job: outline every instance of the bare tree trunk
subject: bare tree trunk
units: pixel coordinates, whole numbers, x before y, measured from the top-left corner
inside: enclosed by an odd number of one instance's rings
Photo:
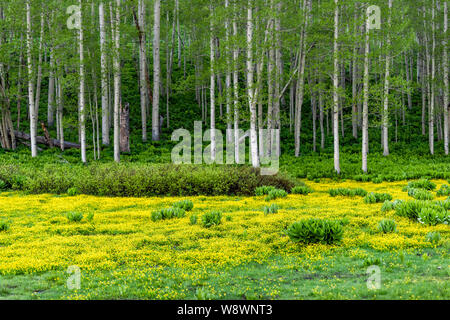
[[[38,67],[37,76],[36,91],[35,104],[36,114],[38,114],[40,101],[41,86],[42,78],[42,72],[43,50],[43,44],[44,38],[43,40],[44,32],[44,14],[43,9],[42,7],[41,16],[41,22],[40,33],[39,48]]]
[[[369,92],[369,54],[370,46],[369,37],[370,33],[368,17],[366,23],[365,38],[365,51],[364,70],[364,74],[363,105],[363,114],[362,137],[362,171],[366,173],[368,172],[367,164],[367,160],[369,144],[368,125],[369,125],[368,120],[368,114]]]
[[[443,68],[444,76],[443,74],[444,80],[444,99],[443,97],[444,105],[443,104],[444,112],[444,144],[445,154],[448,155],[449,153],[449,120],[450,122],[449,113],[449,81],[448,76],[449,78],[448,65],[448,45],[447,39],[444,35],[443,46]],[[445,36],[448,32],[448,6],[447,1],[444,1],[444,28],[443,33]]]
[[[129,121],[130,119],[129,109],[129,105],[130,104],[126,103],[125,104],[121,104],[120,113],[120,151],[129,153],[130,151],[129,135],[130,129]]]
[[[227,122],[226,120],[227,126],[227,144],[232,143],[232,124],[231,105],[232,95],[231,91],[232,69],[230,55],[231,54],[230,49],[230,22],[227,13],[227,17],[225,23],[225,40],[227,44],[225,51],[227,65],[226,78],[226,104]],[[228,9],[229,7],[229,0],[225,0],[225,8]]]
[[[216,147],[215,124],[215,65],[214,67],[215,61],[215,47],[213,22],[214,12],[212,5],[211,4],[210,10],[211,14],[210,19],[210,62],[211,66],[210,67],[210,117],[211,141],[211,160],[214,162],[216,159]]]
[[[160,114],[159,110],[160,90],[161,77],[160,74],[161,73],[160,68],[160,16],[161,9],[160,0],[155,0],[154,5],[154,42],[153,46],[154,72],[153,95],[152,120],[152,141],[160,141]]]
[[[142,136],[142,141],[145,142],[147,141],[147,104],[149,100],[147,96],[148,89],[147,87],[146,70],[147,66],[146,59],[146,39],[144,29],[145,31],[145,1],[139,0],[138,7],[138,21],[139,43],[139,61],[140,73],[139,71],[140,79],[140,92],[141,114]]]
[[[33,72],[32,59],[31,53],[32,39],[31,11],[30,4],[31,0],[27,0],[26,4],[27,16],[27,54],[28,76],[28,89],[29,101],[30,123],[30,135],[31,151],[32,157],[37,157],[37,146],[36,142],[37,126],[37,116],[34,101],[35,96],[34,95]]]
[[[116,0],[116,15],[114,21],[115,26],[114,37],[114,55],[113,59],[114,77],[114,159],[116,162],[120,162],[120,115],[121,93],[120,94],[121,87],[120,58],[120,6],[121,2],[120,0]]]
[[[81,150],[81,159],[83,163],[86,163],[86,137],[85,114],[85,82],[84,49],[84,38],[82,18],[83,17],[82,12],[82,0],[79,0],[80,10],[80,18],[79,41],[80,75],[79,101],[79,110],[80,116],[79,118]]]
[[[434,156],[434,121],[435,123],[434,117],[435,107],[434,109],[435,103],[435,83],[434,85],[435,77],[435,53],[436,49],[435,36],[435,1],[433,0],[432,5],[432,42],[431,65],[431,95],[430,99],[429,120],[429,137],[430,153]]]
[[[47,121],[48,127],[52,127],[54,126],[54,122],[55,100],[55,79],[54,68],[55,66],[54,61],[54,57],[53,48],[51,48],[50,51],[50,68],[49,75],[48,96],[48,104]]]
[[[338,125],[339,117],[339,100],[338,89],[339,83],[338,74],[339,70],[338,51],[339,25],[339,7],[338,0],[335,0],[334,30],[334,62],[333,85],[333,118],[334,124],[333,128],[334,142],[334,169],[339,175],[341,171],[340,168],[339,139],[339,123]]]
[[[235,162],[239,164],[241,161],[239,151],[239,90],[239,65],[238,67],[239,59],[239,48],[236,39],[238,35],[238,31],[236,17],[237,14],[236,9],[236,1],[234,5],[233,32],[234,39],[233,46],[233,86],[234,120],[234,131],[235,153]]]
[[[100,36],[101,65],[101,80],[102,120],[102,144],[108,146],[110,143],[110,139],[109,130],[110,126],[109,121],[109,103],[108,90],[109,92],[108,83],[107,67],[106,44],[105,16],[104,10],[104,6],[103,2],[100,2],[99,7],[99,14]]]
[[[389,156],[389,143],[388,139],[389,135],[388,136],[389,124],[389,101],[390,79],[390,60],[391,62],[390,51],[391,41],[389,33],[390,32],[391,20],[392,0],[389,0],[389,11],[388,26],[387,43],[386,64],[385,74],[384,95],[384,104],[382,117],[383,139],[382,138],[383,152],[384,156]]]

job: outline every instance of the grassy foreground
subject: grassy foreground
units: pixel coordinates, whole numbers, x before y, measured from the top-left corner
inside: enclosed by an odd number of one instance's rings
[[[449,240],[450,229],[449,225],[425,226],[406,218],[396,216],[394,212],[381,212],[381,204],[365,204],[361,197],[331,197],[327,192],[331,187],[362,188],[370,192],[388,192],[396,199],[411,199],[402,189],[407,182],[379,183],[343,182],[310,183],[315,192],[306,196],[294,195],[268,202],[262,197],[189,197],[194,203],[194,209],[183,218],[153,222],[150,215],[153,211],[168,207],[182,198],[113,198],[86,196],[27,195],[18,193],[0,193],[0,219],[9,220],[10,230],[0,232],[0,299],[254,299],[450,299],[450,289],[448,285],[450,278]],[[285,233],[288,226],[295,221],[316,217],[340,220],[345,226],[344,238],[338,246],[294,244]],[[189,223],[191,215],[201,215],[216,209],[223,213],[222,224],[209,229]],[[382,286],[379,290],[367,290],[367,268],[372,265],[380,266]],[[81,289],[73,291],[67,288],[67,267],[76,265],[81,269]],[[398,232],[383,234],[377,228],[381,219],[395,219]],[[67,212],[94,213],[93,221],[70,222],[66,216]],[[262,207],[275,202],[280,208],[279,213],[265,215]],[[443,236],[437,244],[426,241],[426,235],[434,230]],[[439,188],[446,181],[435,181]]]

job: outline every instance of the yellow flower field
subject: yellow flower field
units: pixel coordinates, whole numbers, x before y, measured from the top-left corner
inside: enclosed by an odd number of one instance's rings
[[[388,192],[396,199],[411,199],[402,190],[406,182],[376,184],[355,182],[309,183],[315,192],[307,196],[293,195],[270,202],[279,204],[280,210],[278,214],[264,215],[263,207],[268,204],[263,197],[189,197],[194,203],[194,209],[185,218],[152,222],[151,217],[152,211],[170,206],[181,198],[108,198],[89,196],[24,195],[16,193],[0,193],[0,219],[10,221],[11,228],[5,232],[0,232],[0,274],[28,274],[44,271],[65,269],[72,264],[84,270],[113,270],[122,265],[138,269],[146,267],[155,268],[168,266],[192,269],[210,267],[223,268],[237,266],[253,261],[261,261],[274,255],[295,256],[301,253],[313,261],[321,260],[322,255],[342,247],[355,256],[361,253],[359,247],[367,247],[382,251],[394,251],[433,247],[424,237],[431,231],[440,231],[444,242],[449,240],[450,227],[446,225],[427,227],[408,219],[396,216],[394,212],[381,213],[381,204],[365,204],[361,197],[349,198],[328,196],[327,190],[335,187],[363,188],[370,192]],[[346,220],[344,239],[339,246],[313,245],[308,246],[292,243],[284,231],[290,224],[301,219],[315,217]],[[197,214],[200,218],[203,213],[216,209],[223,212],[222,224],[208,229],[190,223],[190,215]],[[382,234],[377,231],[379,221],[385,218],[395,219],[399,233]],[[79,223],[70,222],[64,214],[71,211],[96,214],[92,223],[85,220]],[[445,181],[435,181],[439,187]]]

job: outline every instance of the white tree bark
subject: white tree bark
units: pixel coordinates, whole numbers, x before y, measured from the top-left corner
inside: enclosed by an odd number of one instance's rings
[[[32,157],[36,157],[37,155],[36,132],[37,134],[37,116],[34,101],[35,97],[34,94],[33,73],[32,58],[31,54],[32,38],[31,12],[30,1],[32,0],[27,0],[26,4],[27,26],[27,56],[28,78],[28,91],[29,101],[30,123],[30,133],[31,151]]]
[[[159,109],[160,91],[160,84],[161,80],[160,69],[160,11],[160,0],[155,0],[154,5],[154,41],[153,46],[154,72],[153,95],[152,120],[152,141],[160,141],[160,113]]]
[[[211,140],[211,160],[214,162],[216,158],[216,145],[215,124],[215,66],[214,68],[215,60],[215,44],[213,22],[214,11],[211,4],[210,11],[211,14],[210,19],[210,65],[210,118]]]
[[[50,66],[49,75],[48,96],[47,122],[48,126],[49,127],[53,127],[54,123],[55,100],[55,74],[54,70],[55,66],[54,59],[54,55],[53,48],[51,48],[50,51]]]
[[[392,5],[392,0],[389,0],[389,15],[388,20],[387,49],[388,51],[386,55],[385,83],[384,86],[384,101],[382,121],[383,131],[383,152],[384,156],[389,156],[389,143],[388,139],[389,127],[389,101],[390,79],[390,63],[391,59],[390,54],[390,47],[391,43],[390,34],[391,23]]]
[[[80,70],[80,77],[79,100],[79,114],[80,112],[79,119],[80,132],[81,154],[81,159],[83,163],[86,163],[86,136],[85,113],[85,82],[84,49],[84,39],[83,26],[82,17],[83,19],[82,10],[82,0],[79,0],[80,10],[80,18],[79,41],[79,48]]]
[[[445,154],[448,155],[449,153],[449,120],[450,122],[449,115],[449,86],[448,55],[448,40],[444,35],[443,46],[443,68],[444,76],[443,74],[444,80],[444,142]],[[446,35],[448,31],[448,6],[447,1],[444,1],[444,27],[443,34]]]
[[[233,31],[234,40],[233,47],[233,92],[234,114],[234,133],[235,155],[235,162],[240,164],[239,143],[239,70],[238,62],[239,56],[239,49],[236,43],[236,39],[238,35],[238,30],[237,23],[235,15],[236,15],[236,1],[234,5]]]
[[[231,103],[231,87],[232,69],[230,55],[231,55],[230,48],[230,22],[227,14],[225,22],[225,35],[226,47],[225,52],[227,65],[226,76],[226,102],[227,124],[227,144],[232,142],[232,126]],[[225,0],[225,8],[228,9],[229,7],[229,0]]]
[[[120,114],[121,95],[120,90],[121,82],[120,59],[120,0],[116,0],[116,9],[114,38],[114,55],[113,59],[114,77],[114,159],[116,162],[120,162]]]
[[[43,51],[43,44],[44,38],[43,40],[44,32],[44,15],[43,8],[41,12],[40,33],[39,45],[38,62],[38,69],[37,74],[36,91],[35,104],[36,114],[38,114],[40,101],[41,86],[42,78],[42,73]]]
[[[334,124],[333,128],[334,142],[334,169],[339,175],[341,171],[340,169],[339,136],[339,98],[338,94],[339,78],[338,79],[339,72],[338,49],[339,25],[339,5],[338,0],[335,0],[334,30],[334,61],[333,84],[333,120]]]
[[[367,160],[369,143],[368,128],[368,114],[369,92],[369,63],[370,37],[369,20],[367,16],[366,18],[365,43],[364,73],[363,86],[363,110],[362,115],[363,119],[362,128],[362,168],[363,172],[367,173]]]
[[[253,12],[253,0],[248,0],[247,17],[247,82],[248,98],[250,110],[250,145],[252,166],[256,168],[260,167],[258,148],[258,138],[256,125],[257,119],[257,113],[255,99],[254,79],[253,60],[253,35],[254,31]]]
[[[140,92],[141,114],[142,136],[143,143],[147,141],[147,104],[149,100],[148,95],[146,72],[147,65],[146,62],[146,39],[144,29],[145,31],[145,1],[139,0],[138,5],[138,14],[139,36],[139,51],[140,83]]]
[[[109,118],[109,110],[108,83],[107,66],[106,43],[105,17],[104,6],[103,1],[99,3],[99,14],[100,36],[101,67],[101,90],[102,112],[102,144],[108,146],[110,143],[110,138],[109,131],[110,127]]]
[[[432,41],[431,64],[431,85],[430,83],[431,89],[430,103],[429,114],[429,141],[430,153],[434,156],[434,126],[435,118],[434,114],[435,104],[435,66],[436,62],[435,59],[436,43],[435,36],[435,1],[433,0],[432,5]]]

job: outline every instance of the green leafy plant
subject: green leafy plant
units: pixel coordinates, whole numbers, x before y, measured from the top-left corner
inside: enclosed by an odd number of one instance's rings
[[[0,179],[0,191],[2,191],[6,190],[7,186],[6,182],[4,182],[4,181]]]
[[[436,209],[439,207],[431,208],[433,207],[425,207],[423,208],[422,208],[419,214],[418,221],[423,224],[433,226],[440,224],[448,223],[448,214],[443,210]]]
[[[434,244],[436,244],[440,242],[441,238],[442,238],[440,233],[438,232],[429,232],[426,236],[426,241],[430,242]]]
[[[172,208],[167,208],[156,211],[153,212],[151,218],[154,222],[162,220],[167,220],[177,218],[181,218],[185,217],[185,210],[180,208],[176,208],[170,207]]]
[[[379,231],[384,233],[386,233],[384,234],[397,232],[397,229],[396,222],[393,220],[384,219],[379,222],[378,229]]]
[[[186,211],[191,211],[193,209],[194,205],[192,201],[190,200],[184,200],[174,203],[173,206],[175,208],[180,208]]]
[[[92,223],[94,218],[94,214],[95,213],[91,212],[87,215],[86,220],[91,223]]]
[[[81,222],[83,218],[83,213],[79,212],[68,212],[66,215],[67,219],[71,222]]]
[[[308,219],[306,220],[302,220],[294,223],[287,229],[287,234],[293,242],[298,242],[307,244],[318,243],[333,244],[341,241],[343,237],[343,229],[342,225],[340,221],[336,221],[317,219]]]
[[[450,186],[445,184],[443,185],[442,185],[440,189],[437,191],[437,195],[438,197],[445,196],[450,196]]]
[[[392,196],[390,194],[384,193],[377,193],[371,192],[364,197],[364,202],[368,204],[382,203],[386,201],[390,201],[392,200]]]
[[[368,192],[365,190],[361,188],[352,189],[348,188],[334,188],[336,189],[332,189],[328,190],[328,193],[333,197],[341,196],[348,197],[353,197],[357,196],[364,197],[366,196]]]
[[[70,196],[75,196],[80,194],[78,189],[75,187],[71,187],[73,188],[69,188],[67,191],[67,194]]]
[[[268,195],[271,191],[276,190],[276,188],[272,186],[264,186],[256,188],[255,193],[256,196],[261,196]]]
[[[434,195],[430,192],[424,189],[422,189],[410,188],[408,191],[408,195],[418,200],[432,200],[434,199]]]
[[[5,232],[9,230],[10,228],[10,223],[6,221],[0,221],[0,232]]]
[[[194,214],[194,216],[193,214],[190,218],[190,224],[192,225],[196,225],[198,220],[198,216]]]
[[[202,226],[206,228],[211,228],[209,227],[215,226],[221,224],[222,214],[221,212],[213,211],[214,212],[209,212],[204,214],[202,217]]]
[[[436,185],[436,184],[431,181],[427,179],[420,179],[420,180],[408,182],[407,189],[424,189],[430,191],[435,190],[437,186]]]
[[[314,192],[313,191],[311,188],[310,188],[306,186],[297,186],[293,188],[292,187],[291,193],[294,194],[303,195],[307,195]]]
[[[276,189],[271,191],[270,191],[266,198],[265,197],[265,201],[271,201],[280,198],[286,198],[288,195],[286,191],[280,189]]]
[[[269,206],[265,206],[264,209],[264,214],[266,215],[270,214],[274,214],[278,213],[279,208],[277,204],[273,204]]]

